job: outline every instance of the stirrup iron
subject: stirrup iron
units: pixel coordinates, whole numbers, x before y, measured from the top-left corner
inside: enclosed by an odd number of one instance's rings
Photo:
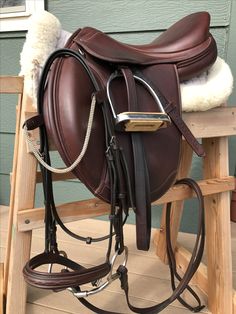
[[[149,92],[152,96],[157,104],[158,108],[159,108],[160,112],[123,112],[116,114],[112,101],[110,90],[111,83],[114,79],[123,76],[116,70],[110,77],[107,83],[107,95],[111,111],[114,118],[116,130],[120,131],[131,132],[153,132],[158,130],[158,129],[167,127],[171,122],[170,118],[166,113],[158,96],[152,87],[141,77],[135,74],[133,75],[134,79],[141,83]]]

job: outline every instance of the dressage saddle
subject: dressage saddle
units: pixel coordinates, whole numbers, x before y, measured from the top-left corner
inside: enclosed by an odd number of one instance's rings
[[[138,313],[158,313],[176,299],[192,310],[199,311],[202,307],[198,297],[188,284],[199,265],[202,256],[204,244],[204,218],[203,199],[197,183],[187,177],[176,182],[183,136],[198,156],[204,156],[204,150],[181,118],[181,100],[178,82],[190,79],[206,70],[215,62],[217,51],[215,40],[209,32],[210,15],[205,11],[189,15],[177,22],[151,43],[144,45],[132,45],[119,42],[100,31],[90,27],[79,29],[70,37],[65,48],[55,51],[49,57],[42,72],[38,95],[38,115],[26,121],[24,127],[29,142],[28,131],[40,127],[40,151],[33,150],[41,165],[45,202],[45,251],[28,262],[23,271],[25,279],[28,283],[37,287],[56,290],[68,289],[86,306],[96,313],[111,313],[91,305],[85,298],[102,290],[114,280],[119,278],[131,310]],[[173,184],[186,184],[194,190],[199,200],[199,219],[198,234],[191,261],[183,278],[177,272],[169,232],[171,203],[167,205],[167,250],[172,281],[173,293],[170,298],[155,306],[143,309],[132,306],[129,301],[128,292],[128,278],[126,265],[128,253],[123,233],[123,226],[128,216],[130,208],[134,211],[136,219],[136,237],[137,249],[149,250],[151,225],[151,203],[161,197]],[[54,201],[51,171],[56,170],[50,166],[49,146],[48,142],[50,138],[65,164],[86,186],[97,197],[111,204],[110,217],[110,234],[101,238],[95,239],[90,237],[84,238],[68,230],[59,217]],[[89,244],[109,238],[107,254],[103,264],[87,269],[66,257],[57,247],[56,232],[57,224],[70,235]],[[59,264],[67,267],[60,272],[41,272],[36,269],[43,264]],[[186,288],[198,301],[198,306],[192,307],[182,299],[181,294]],[[124,261],[117,270],[113,269],[117,256],[124,254]],[[93,287],[90,291],[82,291],[80,286],[91,282]],[[107,276],[107,281],[99,285],[98,280]],[[110,258],[114,241],[115,255]],[[179,281],[177,288],[174,279]]]

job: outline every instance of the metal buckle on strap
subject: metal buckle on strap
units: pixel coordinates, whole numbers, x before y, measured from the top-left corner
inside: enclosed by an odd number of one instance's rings
[[[76,288],[72,287],[66,289],[73,293],[73,295],[77,298],[84,298],[98,293],[105,289],[108,286],[114,281],[117,279],[119,279],[119,275],[116,270],[114,273],[114,266],[118,256],[119,256],[119,252],[117,250],[110,260],[111,268],[110,272],[107,277],[106,281],[103,284],[101,279],[97,281],[94,285],[97,285],[97,287],[90,290],[82,291],[78,291]],[[125,266],[127,265],[128,257],[128,248],[126,247],[124,247],[124,259],[122,265]]]
[[[110,90],[111,83],[115,78],[122,77],[121,72],[115,71],[110,77],[107,83],[107,95],[113,117],[114,117],[116,129],[119,131],[132,132],[151,132],[156,131],[160,128],[167,127],[171,122],[171,121],[168,115],[165,111],[161,102],[157,94],[153,88],[141,77],[135,74],[133,76],[135,80],[136,80],[144,86],[152,96],[157,104],[159,112],[123,112],[116,114],[112,101]]]

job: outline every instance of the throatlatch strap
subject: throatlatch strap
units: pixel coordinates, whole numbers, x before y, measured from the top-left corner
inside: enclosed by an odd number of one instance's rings
[[[151,222],[151,209],[150,192],[149,175],[146,162],[145,153],[142,141],[141,135],[137,132],[131,132],[131,137],[133,153],[134,169],[134,176],[135,186],[134,190],[135,196],[135,205],[136,209],[135,213],[136,221],[136,240],[138,249],[147,251],[150,246]],[[135,81],[132,73],[130,69],[126,68],[122,68],[121,71],[125,79],[126,86],[127,90],[128,102],[128,110],[131,112],[135,112],[139,111],[137,100],[136,87]]]

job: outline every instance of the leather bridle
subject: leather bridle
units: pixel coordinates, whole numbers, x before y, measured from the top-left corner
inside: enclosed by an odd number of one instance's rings
[[[175,184],[184,184],[190,187],[195,192],[199,202],[199,216],[198,231],[193,253],[185,274],[181,277],[177,272],[175,259],[170,237],[170,221],[171,203],[167,203],[166,218],[167,249],[173,293],[168,299],[155,306],[144,308],[138,308],[130,304],[129,296],[128,273],[126,265],[128,253],[123,234],[123,226],[128,216],[130,206],[136,213],[141,211],[134,205],[140,202],[134,201],[137,196],[141,198],[141,206],[147,207],[147,201],[149,192],[145,159],[139,140],[139,134],[132,133],[133,152],[139,157],[136,165],[134,165],[135,173],[142,169],[136,177],[135,196],[132,190],[125,157],[116,137],[116,128],[107,99],[104,95],[104,91],[100,89],[92,72],[81,54],[68,49],[62,49],[53,53],[48,60],[43,71],[38,94],[38,115],[43,116],[43,109],[44,93],[48,75],[55,60],[59,58],[65,58],[69,56],[76,59],[83,67],[93,84],[95,92],[91,97],[96,97],[98,103],[102,110],[104,122],[106,150],[105,154],[108,167],[111,194],[110,199],[111,208],[109,216],[110,224],[110,230],[109,235],[100,238],[82,237],[71,232],[63,223],[58,215],[54,200],[52,178],[51,172],[41,166],[45,204],[45,249],[43,253],[32,258],[25,266],[23,272],[25,279],[28,283],[37,287],[57,291],[68,289],[83,304],[96,313],[106,314],[111,312],[100,309],[88,302],[85,297],[99,292],[111,284],[114,280],[119,279],[125,294],[129,308],[135,313],[158,313],[177,298],[185,306],[195,312],[202,310],[202,306],[199,298],[189,285],[190,281],[199,265],[203,254],[205,233],[204,226],[204,207],[202,193],[196,182],[188,178],[179,180]],[[85,242],[89,245],[94,242],[108,239],[108,246],[105,259],[102,264],[88,269],[64,256],[58,248],[56,233],[57,225],[74,238]],[[39,119],[39,123],[33,127],[40,127],[40,153],[45,162],[50,165],[49,147],[47,133],[43,121]],[[132,71],[128,67],[119,69],[119,75],[123,76],[126,82],[128,95],[133,101],[129,101],[130,104],[136,104],[133,84],[134,80]],[[150,231],[151,207],[141,216],[147,229],[143,230],[146,239],[150,239]],[[64,267],[61,272],[42,272],[35,269],[46,264],[58,264]],[[192,307],[182,299],[181,294],[186,289],[191,293],[198,303],[197,307]],[[92,283],[93,287],[91,291],[81,291],[80,285]],[[124,261],[114,270],[117,255],[124,255]],[[99,280],[107,276],[105,283],[99,285]],[[130,107],[128,111],[137,111],[137,107]],[[112,258],[113,240],[115,253]],[[28,129],[32,128],[28,122]],[[146,244],[147,250],[150,241]],[[175,284],[176,279],[180,284]]]

